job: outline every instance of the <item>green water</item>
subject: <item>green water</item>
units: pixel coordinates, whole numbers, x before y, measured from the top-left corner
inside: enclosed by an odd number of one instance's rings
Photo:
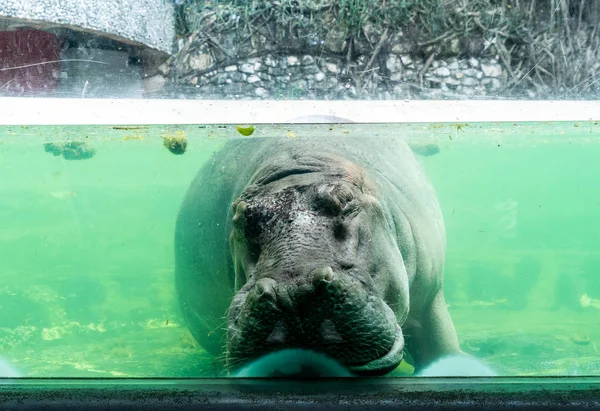
[[[258,126],[253,136],[241,137],[233,126],[154,126],[128,130],[110,127],[0,127],[0,356],[7,358],[28,377],[215,376],[222,372],[221,365],[194,342],[178,312],[174,288],[173,233],[178,207],[190,182],[208,156],[229,138],[283,135],[293,139],[319,133],[341,138],[347,135],[376,134],[393,142],[403,136],[413,144],[438,144],[440,153],[420,158],[436,188],[445,218],[448,243],[445,279],[446,297],[464,350],[480,358],[504,375],[600,375],[600,254],[597,246],[600,234],[600,125],[591,122],[534,124],[436,124],[430,125]],[[84,141],[97,151],[91,159],[69,160],[45,151],[44,142]],[[161,136],[186,133],[189,148],[184,155],[174,155],[163,147]]]

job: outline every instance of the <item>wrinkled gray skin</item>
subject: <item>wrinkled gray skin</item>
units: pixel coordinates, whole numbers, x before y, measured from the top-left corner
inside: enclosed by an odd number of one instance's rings
[[[190,331],[205,349],[217,356],[225,353],[229,368],[233,369],[264,354],[286,348],[304,348],[327,354],[358,375],[382,375],[394,369],[402,361],[404,349],[409,351],[417,370],[444,355],[460,352],[456,334],[445,303],[442,289],[445,240],[443,220],[433,188],[403,139],[359,138],[330,139],[325,136],[321,138],[250,138],[228,142],[200,171],[187,192],[178,217],[175,236],[176,284],[182,310]]]

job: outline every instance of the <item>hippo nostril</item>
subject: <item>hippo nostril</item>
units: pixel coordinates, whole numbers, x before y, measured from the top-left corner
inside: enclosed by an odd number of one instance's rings
[[[267,298],[275,300],[276,296],[276,289],[277,283],[274,279],[270,278],[261,278],[256,282],[255,289],[256,295],[261,298]]]
[[[327,267],[320,268],[313,271],[313,286],[318,286],[318,285],[331,283],[335,279],[335,275],[331,267],[327,266]]]
[[[320,332],[321,336],[325,342],[330,343],[338,343],[343,342],[343,338],[338,332],[335,326],[331,320],[325,319],[322,323],[320,328]]]
[[[281,344],[285,343],[287,331],[284,323],[278,320],[272,331],[266,339],[266,343],[273,344]]]

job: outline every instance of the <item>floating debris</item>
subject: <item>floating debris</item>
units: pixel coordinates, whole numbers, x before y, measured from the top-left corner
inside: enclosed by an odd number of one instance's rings
[[[144,138],[139,135],[125,135],[121,140],[121,141],[136,140],[144,140]]]
[[[72,141],[68,142],[50,142],[44,143],[44,150],[56,156],[62,155],[66,160],[83,160],[91,158],[96,154],[96,149],[92,147],[89,143],[81,141]]]
[[[241,135],[245,136],[249,136],[252,135],[255,130],[255,127],[252,125],[247,125],[241,126],[243,125],[239,125],[237,126],[237,130]]]
[[[440,149],[438,145],[436,144],[409,144],[410,147],[415,154],[426,157],[432,156],[439,153]]]
[[[584,293],[580,298],[580,305],[583,307],[590,307],[598,309],[600,309],[600,300],[598,299],[592,298],[587,295],[587,293]]]
[[[149,126],[113,126],[112,128],[115,130],[148,130],[149,128]]]
[[[581,345],[586,345],[590,344],[591,341],[589,336],[585,335],[576,334],[571,336],[570,339],[574,344]]]
[[[180,155],[184,154],[187,148],[187,137],[184,131],[177,131],[176,132],[162,136],[164,146],[172,153],[176,155]]]

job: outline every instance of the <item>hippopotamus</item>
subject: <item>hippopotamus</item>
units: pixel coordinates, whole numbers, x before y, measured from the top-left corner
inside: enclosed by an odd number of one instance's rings
[[[226,360],[226,369],[235,370],[261,357],[281,350],[299,349],[322,354],[340,364],[354,375],[384,375],[397,367],[407,353],[417,371],[448,355],[461,353],[456,333],[444,299],[443,276],[446,244],[443,218],[434,189],[412,151],[400,137],[299,137],[245,137],[228,141],[200,170],[185,195],[177,219],[175,231],[175,264],[176,290],[184,319],[192,335],[206,351]]]
[[[2,357],[0,357],[0,378],[16,378],[21,377],[20,373],[5,359]]]

